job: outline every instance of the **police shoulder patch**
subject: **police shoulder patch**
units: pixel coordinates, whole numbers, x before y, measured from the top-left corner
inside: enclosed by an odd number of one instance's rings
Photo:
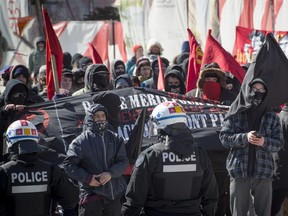
[[[143,163],[144,159],[144,155],[142,154],[140,155],[139,155],[135,163],[135,166],[138,167]]]

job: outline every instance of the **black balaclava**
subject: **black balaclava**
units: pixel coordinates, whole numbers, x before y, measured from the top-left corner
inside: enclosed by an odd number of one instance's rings
[[[267,88],[266,87],[264,82],[262,82],[264,81],[260,79],[257,79],[253,80],[250,84],[250,92],[248,97],[251,104],[253,106],[259,107],[262,102],[264,99],[267,93]],[[256,83],[261,83],[264,87],[266,91],[266,92],[262,93],[258,91],[254,92],[253,93],[252,86]]]
[[[91,66],[90,64],[86,70],[84,80],[85,78],[85,85],[90,91],[91,92],[105,91],[108,90],[109,86],[109,74],[108,70],[106,66],[102,64],[92,64]]]
[[[5,98],[5,104],[26,105],[24,104],[26,103],[28,96],[28,87],[20,81],[16,79],[11,79],[13,80],[8,81],[6,87],[6,88],[3,94]]]
[[[176,69],[172,69],[168,71],[166,69],[166,72],[164,76],[165,82],[165,91],[170,92],[181,94],[185,94],[186,92],[185,83],[184,85],[184,80],[182,72]],[[179,86],[169,85],[168,81],[168,77],[171,76],[179,79],[180,83]],[[178,89],[179,87],[179,92],[175,92],[174,89]],[[182,69],[181,66],[180,68]]]
[[[121,106],[120,108],[121,102],[120,97],[116,94],[110,91],[102,91],[97,93],[92,97],[93,103],[102,105],[106,108],[107,106],[107,110],[109,114],[108,119],[109,117],[109,129],[115,132],[119,131],[118,130],[118,127],[120,123],[120,116]]]

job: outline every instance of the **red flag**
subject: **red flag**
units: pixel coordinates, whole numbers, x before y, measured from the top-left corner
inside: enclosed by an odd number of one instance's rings
[[[213,38],[211,34],[211,30],[209,30],[206,42],[203,59],[202,61],[202,65],[207,64],[211,64],[209,63],[215,62],[220,66],[221,70],[225,71],[230,72],[238,79],[241,84],[243,80],[245,75],[245,71],[244,70],[237,61],[233,58],[231,54],[230,54]]]
[[[186,92],[196,88],[196,83],[200,72],[203,55],[203,53],[201,48],[199,45],[190,29],[187,29],[188,33],[190,50],[189,57],[188,68],[187,75],[186,88]]]
[[[61,46],[59,41],[52,26],[46,7],[42,11],[44,21],[46,36],[46,70],[47,90],[47,95],[49,100],[51,100],[55,93],[54,74],[53,76],[52,65],[52,55],[53,57],[54,55],[56,64],[55,73],[57,73],[58,81],[58,86],[60,82],[61,84],[62,67],[63,59],[63,54]]]
[[[103,64],[103,62],[99,54],[94,46],[89,42],[88,43],[90,54],[94,64]]]
[[[159,69],[158,76],[157,89],[163,91],[165,91],[164,76],[162,65],[162,61],[160,56],[158,56],[158,65]]]

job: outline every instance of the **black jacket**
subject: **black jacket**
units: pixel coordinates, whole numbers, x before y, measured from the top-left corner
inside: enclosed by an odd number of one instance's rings
[[[58,166],[39,160],[35,154],[29,154],[25,155],[14,155],[11,161],[1,166],[0,171],[0,215],[2,216],[19,215],[40,216],[50,215],[50,208],[51,200],[55,200],[57,202],[64,208],[71,209],[75,207],[78,201],[78,188],[70,181],[66,175]]]
[[[85,119],[85,126],[86,130],[81,133],[78,137],[73,140],[69,147],[66,158],[63,163],[65,169],[69,176],[80,183],[81,193],[81,198],[93,194],[93,193],[107,198],[113,200],[120,197],[124,194],[126,187],[126,183],[122,176],[128,164],[123,138],[109,130],[105,132],[101,133],[93,131],[93,114],[104,108],[101,104],[93,105],[88,109]],[[102,172],[109,172],[112,178],[108,183],[100,187],[93,187],[88,184],[87,179]]]
[[[137,159],[133,173],[126,191],[126,201],[122,207],[122,215],[128,215],[135,216],[140,214],[142,207],[147,215],[214,215],[218,197],[217,186],[213,171],[212,165],[205,151],[201,148],[193,144],[193,139],[189,129],[184,132],[174,136],[170,136],[167,142],[163,141],[145,150]]]
[[[283,148],[279,151],[275,158],[277,165],[276,175],[274,177],[273,186],[273,190],[285,188],[286,190],[288,187],[287,183],[288,181],[288,106],[284,106],[279,114],[279,117],[282,125],[284,141],[284,144]]]
[[[12,110],[8,110],[8,111],[4,109],[7,104],[11,104],[10,100],[12,100],[10,96],[12,92],[13,91],[17,88],[18,89],[22,89],[22,91],[26,90],[27,96],[29,91],[27,86],[18,80],[14,79],[8,81],[4,92],[0,99],[0,162],[3,161],[2,152],[3,154],[3,134],[11,123],[18,119],[15,118],[15,116],[18,111]],[[27,103],[27,97],[24,102],[25,106]]]

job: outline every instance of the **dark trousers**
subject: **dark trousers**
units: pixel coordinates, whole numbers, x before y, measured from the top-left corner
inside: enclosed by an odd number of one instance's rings
[[[271,216],[276,216],[277,214],[281,209],[281,207],[285,198],[288,197],[288,188],[282,188],[280,189],[274,190],[272,196],[272,201],[271,212]]]
[[[79,216],[120,216],[121,210],[121,208],[120,199],[113,200],[109,200],[105,198],[97,200],[90,200],[84,204],[81,204],[79,207]]]
[[[222,172],[214,172],[215,177],[217,182],[218,190],[219,197],[217,205],[217,209],[215,215],[216,216],[231,216],[230,205],[230,201],[229,203],[230,197],[229,186],[230,182],[230,178],[228,174],[228,172],[224,172],[224,171]]]

